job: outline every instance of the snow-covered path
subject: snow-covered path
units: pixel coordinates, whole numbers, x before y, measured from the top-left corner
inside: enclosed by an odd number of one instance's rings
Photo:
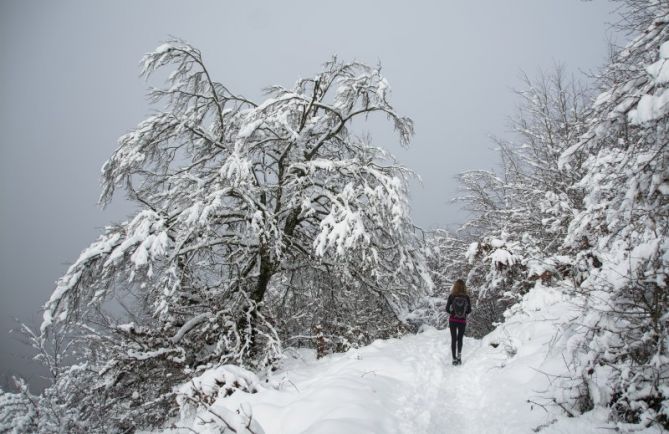
[[[559,291],[547,288],[535,288],[502,326],[481,340],[465,338],[462,366],[451,366],[449,331],[429,328],[415,335],[408,335],[400,339],[378,340],[368,346],[316,360],[312,350],[288,350],[284,365],[274,376],[271,384],[259,385],[260,393],[250,394],[239,391],[228,397],[219,397],[210,409],[219,412],[226,410],[251,414],[267,434],[378,434],[533,433],[540,429],[542,434],[567,434],[589,432],[610,432],[611,426],[606,423],[606,411],[597,410],[578,418],[565,418],[556,407],[533,405],[527,401],[546,402],[549,378],[545,373],[560,374],[567,367],[558,342],[568,337],[561,336],[560,319],[568,317],[573,306]],[[170,432],[220,432],[216,424],[202,422],[213,418],[203,409],[196,415],[185,415],[176,425],[186,428]]]
[[[463,350],[463,365],[452,367],[450,353],[450,338],[447,331],[428,330],[422,334],[405,340],[400,356],[414,377],[414,391],[400,395],[397,405],[400,410],[399,432],[403,434],[425,433],[432,434],[461,433],[465,432],[478,433],[488,432],[503,433],[523,432],[532,421],[544,415],[532,415],[531,405],[526,403],[528,390],[522,386],[523,377],[511,371],[505,381],[498,377],[507,356],[479,340],[466,339]],[[529,377],[533,376],[535,372],[529,371]]]
[[[472,424],[476,419],[475,415],[479,414],[482,410],[481,406],[485,392],[481,387],[479,378],[472,365],[472,353],[480,347],[480,341],[468,340],[463,348],[463,365],[459,366],[446,365],[441,370],[437,365],[433,369],[441,373],[440,378],[436,378],[433,386],[435,397],[430,404],[429,411],[432,416],[424,432],[429,433],[442,433],[447,428],[449,432],[457,433],[464,432],[478,432],[470,429]],[[444,354],[449,354],[450,343],[443,343]],[[440,359],[439,355],[435,353],[432,358]]]
[[[468,428],[468,423],[483,395],[476,378],[466,366],[474,349],[480,346],[480,341],[468,339],[463,348],[464,365],[455,367],[451,365],[450,348],[450,341],[443,339],[446,333],[434,333],[433,342],[426,346],[425,339],[415,339],[415,342],[408,343],[405,348],[407,365],[414,371],[416,388],[412,394],[402,394],[397,406],[402,409],[400,429],[401,434],[461,432]]]
[[[526,401],[527,391],[522,385],[522,376],[509,372],[510,378],[500,381],[500,365],[506,357],[500,348],[495,349],[479,340],[465,338],[462,366],[451,366],[449,330],[428,329],[421,333],[402,338],[375,342],[367,347],[315,361],[311,352],[295,352],[282,373],[285,378],[279,390],[266,389],[255,395],[236,394],[225,400],[226,408],[233,409],[244,403],[249,404],[256,419],[268,434],[421,434],[530,432],[530,426],[538,426],[543,419],[535,420]]]

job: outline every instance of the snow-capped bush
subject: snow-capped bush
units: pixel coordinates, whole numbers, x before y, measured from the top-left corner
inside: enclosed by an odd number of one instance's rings
[[[669,4],[664,1],[627,1],[628,11],[627,21],[638,35],[614,59],[602,75],[603,93],[596,99],[587,134],[560,157],[563,165],[571,163],[575,151],[587,150],[589,156],[584,165],[587,171],[577,186],[585,191],[584,209],[574,216],[565,243],[579,253],[575,265],[580,267],[580,288],[588,297],[578,322],[580,334],[573,339],[571,356],[577,373],[575,387],[585,391],[592,405],[609,407],[614,419],[643,427],[654,424],[669,429],[669,348],[666,343],[669,335],[669,241],[669,199],[665,185],[669,176],[669,118],[662,103],[667,86],[662,70],[666,59],[666,42],[669,38]]]
[[[180,409],[180,417],[185,418],[192,417],[199,410],[204,407],[205,409],[212,405],[217,399],[227,397],[238,391],[246,393],[257,393],[260,381],[256,375],[250,371],[234,365],[224,365],[218,367],[205,370],[201,375],[190,378],[188,382],[175,387],[176,399]]]

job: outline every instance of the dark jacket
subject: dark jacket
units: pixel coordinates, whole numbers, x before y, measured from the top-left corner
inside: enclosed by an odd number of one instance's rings
[[[446,310],[450,315],[449,318],[449,323],[461,323],[466,324],[466,319],[467,315],[471,313],[471,303],[469,295],[458,295],[450,294],[447,301]],[[460,303],[460,300],[465,303],[464,310],[464,315],[457,315],[457,312],[454,311],[454,302],[459,299],[456,305]]]

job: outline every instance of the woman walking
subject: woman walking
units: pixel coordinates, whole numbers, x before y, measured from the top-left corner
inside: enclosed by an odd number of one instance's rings
[[[467,315],[471,313],[471,301],[466,291],[465,282],[461,279],[457,279],[453,285],[451,293],[448,298],[446,307],[446,311],[450,314],[449,319],[449,325],[451,336],[451,348],[453,361],[453,365],[457,365],[461,364],[461,355],[467,319]]]

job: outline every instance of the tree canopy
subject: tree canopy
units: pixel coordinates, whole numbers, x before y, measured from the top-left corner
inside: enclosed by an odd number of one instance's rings
[[[365,341],[396,328],[410,305],[430,284],[407,205],[407,182],[412,173],[395,162],[391,155],[351,130],[352,121],[379,113],[391,121],[401,144],[408,145],[413,133],[413,121],[396,113],[390,102],[390,87],[379,68],[331,59],[315,77],[298,80],[292,88],[273,86],[266,90],[267,99],[259,104],[237,94],[212,79],[199,51],[181,40],[171,40],[144,57],[142,74],[148,77],[161,68],[172,67],[165,87],[150,91],[151,101],[165,105],[119,140],[119,147],[103,166],[101,204],[107,204],[120,186],[139,209],[128,221],[108,227],[65,273],[45,307],[42,334],[85,327],[89,332],[84,344],[98,348],[90,365],[105,372],[100,381],[153,397],[157,408],[173,405],[170,385],[189,380],[188,373],[214,364],[229,363],[259,369],[273,366],[281,356],[281,341],[293,334],[308,335],[328,321],[313,314],[326,303],[339,314],[339,323],[361,321],[355,317],[376,305],[364,319],[379,326]],[[160,410],[144,412],[143,418],[151,424],[159,420]],[[302,321],[287,321],[286,312]]]

